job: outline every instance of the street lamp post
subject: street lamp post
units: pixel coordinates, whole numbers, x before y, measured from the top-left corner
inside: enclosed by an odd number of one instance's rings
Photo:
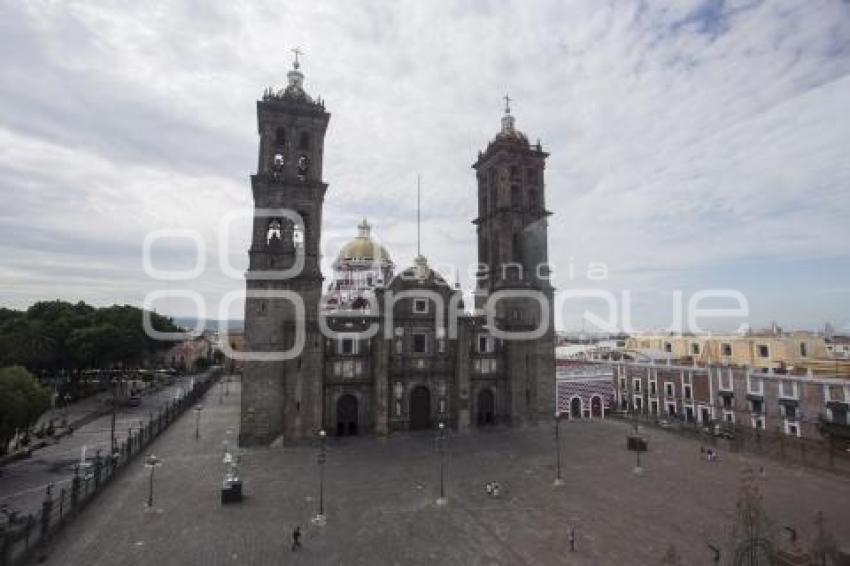
[[[554,415],[555,431],[556,457],[556,477],[552,484],[555,486],[560,486],[564,483],[562,478],[561,465],[561,446],[559,432],[559,428],[561,417],[561,412],[556,410]]]
[[[117,403],[117,378],[113,378],[112,397],[111,425],[110,432],[110,451],[114,454],[116,451],[116,439],[115,434]]]
[[[71,395],[68,393],[66,393],[63,398],[64,402],[65,402],[64,411],[64,415],[65,425],[67,426],[69,414],[69,403],[71,399]]]
[[[440,455],[440,495],[437,501],[437,505],[446,505],[448,502],[445,493],[445,424],[441,421],[438,426],[439,434],[438,439]]]
[[[149,484],[149,492],[147,504],[148,509],[152,509],[153,503],[153,492],[154,472],[155,468],[161,466],[162,462],[161,460],[152,454],[149,454],[145,461],[145,467],[150,469]]]
[[[324,468],[326,461],[326,431],[323,429],[319,431],[320,441],[320,451],[317,457],[317,460],[319,468],[319,476],[320,480],[319,489],[319,505],[317,515],[313,518],[312,522],[318,526],[322,526],[326,524],[326,517],[324,511]]]
[[[196,440],[200,438],[199,432],[200,414],[201,416],[202,406],[201,404],[197,404],[194,409],[194,410],[196,414],[196,427],[195,436]]]

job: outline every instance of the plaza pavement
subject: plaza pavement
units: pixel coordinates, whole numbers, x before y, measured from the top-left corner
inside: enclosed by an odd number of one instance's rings
[[[156,470],[153,513],[144,509],[149,479],[141,459],[109,486],[51,545],[47,565],[140,565],[309,564],[384,565],[660,564],[668,547],[674,544],[686,565],[712,564],[708,543],[721,547],[733,521],[741,469],[745,463],[765,467],[766,477],[758,479],[766,509],[781,531],[784,524],[797,528],[803,541],[812,536],[816,511],[822,510],[836,539],[850,541],[850,483],[843,477],[796,468],[782,468],[778,462],[722,453],[718,462],[701,461],[696,443],[660,430],[643,430],[650,442],[643,475],[633,475],[634,455],[624,450],[628,425],[610,420],[562,423],[564,487],[553,488],[554,466],[552,426],[523,429],[495,429],[463,435],[452,434],[448,442],[447,475],[448,506],[434,504],[439,492],[439,460],[431,433],[402,434],[386,438],[329,439],[325,489],[326,526],[318,528],[309,522],[317,507],[318,481],[315,446],[246,450],[241,469],[246,497],[242,504],[221,506],[218,489],[223,475],[222,442],[236,443],[239,403],[238,386],[233,391],[220,406],[217,386],[207,394],[201,419],[201,440],[195,440],[195,415],[190,410],[155,442],[152,449],[164,464]],[[303,528],[303,550],[290,552],[290,532],[297,523]],[[503,488],[499,498],[488,497],[483,487],[487,481],[498,481]],[[571,526],[576,528],[576,553],[569,552],[568,534]]]

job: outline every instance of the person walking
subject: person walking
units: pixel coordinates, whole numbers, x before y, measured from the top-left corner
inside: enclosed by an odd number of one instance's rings
[[[570,550],[571,552],[575,552],[575,529],[576,528],[572,527],[569,534],[569,540]]]
[[[295,552],[296,551],[301,549],[301,532],[300,525],[297,525],[292,533],[292,544],[291,551]]]

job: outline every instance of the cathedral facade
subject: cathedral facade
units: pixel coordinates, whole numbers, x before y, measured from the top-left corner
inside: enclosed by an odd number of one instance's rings
[[[303,76],[297,59],[282,90],[268,89],[256,106],[260,141],[258,169],[251,179],[255,211],[246,283],[245,336],[250,359],[245,360],[239,440],[242,445],[301,442],[324,430],[331,435],[378,434],[434,428],[439,422],[460,431],[496,424],[522,425],[553,417],[555,388],[553,290],[549,282],[544,177],[546,153],[518,130],[507,104],[500,131],[472,165],[476,173],[478,213],[473,223],[477,231],[479,267],[473,305],[465,305],[459,286],[450,284],[420,255],[399,272],[386,249],[373,240],[369,223],[364,218],[354,238],[341,249],[333,264],[333,277],[327,286],[321,273],[319,249],[323,203],[328,186],[322,178],[323,142],[330,117],[322,101],[306,94]]]

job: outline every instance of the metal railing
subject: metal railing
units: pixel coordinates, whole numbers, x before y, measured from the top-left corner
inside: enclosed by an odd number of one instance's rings
[[[83,508],[151,443],[186,410],[194,406],[221,374],[221,370],[217,368],[209,371],[206,379],[195,381],[193,388],[181,397],[170,402],[155,415],[150,414],[147,422],[142,421],[140,427],[129,435],[123,442],[117,443],[116,452],[103,457],[99,449],[92,463],[85,467],[75,466],[74,474],[67,483],[69,487],[61,487],[57,492],[53,483],[47,486],[40,510],[34,513],[21,514],[6,510],[0,518],[0,566],[19,566],[27,563],[44,551],[50,538],[76,517]]]

